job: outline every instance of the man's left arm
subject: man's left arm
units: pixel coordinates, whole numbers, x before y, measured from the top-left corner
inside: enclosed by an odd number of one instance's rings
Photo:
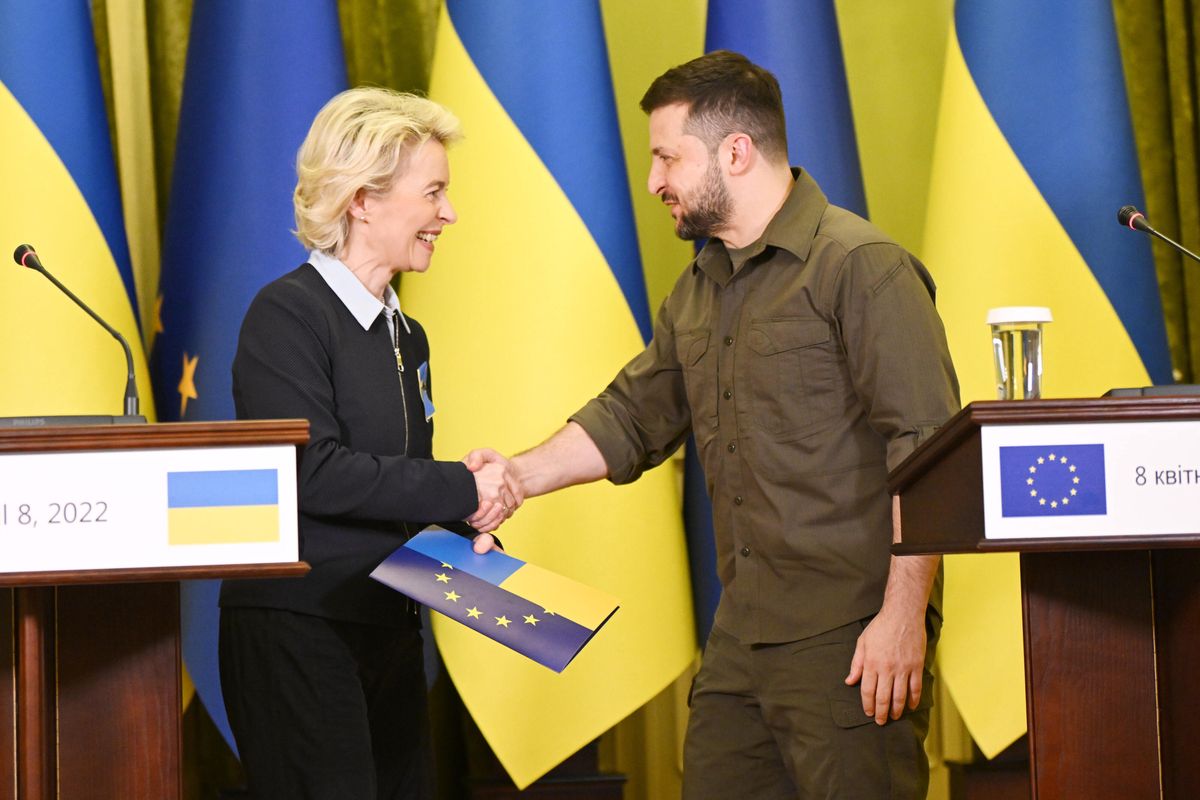
[[[874,429],[887,441],[887,467],[892,470],[959,408],[958,387],[942,324],[934,307],[932,282],[921,265],[894,245],[875,244],[860,248],[851,256],[838,284],[837,310],[852,379]],[[861,635],[845,683],[859,683],[864,712],[881,725],[900,716],[906,707],[915,709],[921,698],[926,650],[926,613],[940,561],[938,556],[892,556],[881,609]],[[899,509],[893,498],[893,517]]]
[[[940,556],[892,556],[882,608],[860,635],[846,681],[847,685],[859,684],[865,714],[874,717],[877,724],[884,725],[889,718],[899,719],[906,706],[917,709],[923,690],[923,674],[927,643],[925,622],[930,593],[939,566]]]

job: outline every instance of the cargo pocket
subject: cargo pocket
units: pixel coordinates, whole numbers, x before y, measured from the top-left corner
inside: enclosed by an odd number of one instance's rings
[[[781,440],[801,438],[828,427],[836,416],[838,391],[835,385],[837,346],[829,323],[821,318],[758,319],[751,323],[746,344],[754,354],[748,371],[757,421],[766,432]]]
[[[698,445],[702,448],[714,437],[717,427],[717,378],[714,352],[710,351],[710,331],[706,329],[696,329],[676,334],[675,342],[676,356],[681,366],[687,399],[692,413],[694,430]]]

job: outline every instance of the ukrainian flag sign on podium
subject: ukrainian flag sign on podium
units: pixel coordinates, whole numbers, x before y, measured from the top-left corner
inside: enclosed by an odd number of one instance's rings
[[[4,574],[294,563],[298,558],[295,444],[233,446],[164,446],[182,427],[177,425],[135,426],[116,425],[87,428],[52,428],[7,431],[0,469],[0,563]],[[95,450],[61,450],[60,440],[90,434]],[[243,423],[225,423],[217,428],[235,433]]]

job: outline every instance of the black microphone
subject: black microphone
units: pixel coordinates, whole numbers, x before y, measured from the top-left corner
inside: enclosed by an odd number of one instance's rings
[[[122,345],[127,363],[127,383],[123,400],[124,415],[128,417],[139,417],[139,399],[137,391],[132,354],[127,341],[118,331],[106,322],[64,285],[45,269],[33,248],[27,244],[20,244],[14,252],[14,259],[18,265],[37,271],[43,275],[112,335]]]
[[[1123,226],[1149,234],[1167,243],[1180,252],[1194,260],[1200,262],[1200,257],[1186,248],[1154,229],[1147,221],[1144,214],[1131,205],[1127,205],[1120,208],[1117,213],[1118,222]]]

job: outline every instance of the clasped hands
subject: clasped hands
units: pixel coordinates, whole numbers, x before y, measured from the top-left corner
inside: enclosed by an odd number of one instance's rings
[[[479,503],[477,510],[465,521],[482,534],[490,533],[500,527],[521,505],[525,497],[525,491],[512,466],[511,462],[497,451],[485,447],[471,451],[462,461],[474,475]],[[480,538],[491,540],[491,537],[476,537],[476,551],[480,553]],[[484,551],[490,548],[490,542],[482,547]]]

